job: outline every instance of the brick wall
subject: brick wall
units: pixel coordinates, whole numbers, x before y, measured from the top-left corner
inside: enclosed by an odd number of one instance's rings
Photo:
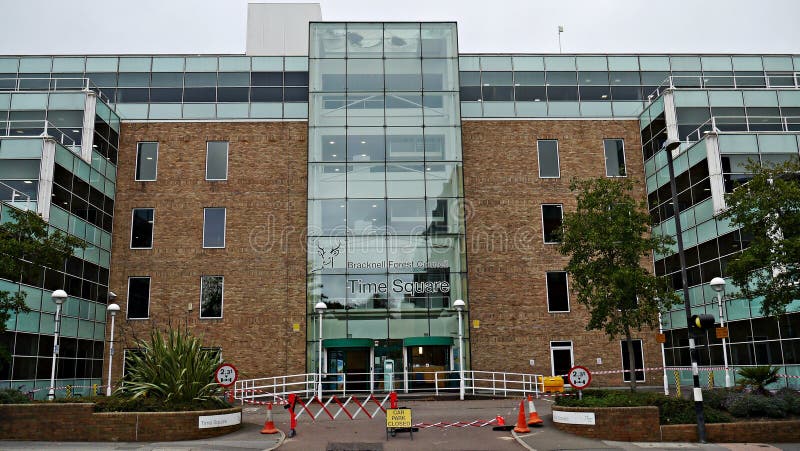
[[[570,296],[570,313],[548,313],[545,271],[562,270],[569,259],[558,253],[556,245],[543,243],[541,203],[562,204],[565,212],[576,209],[575,197],[569,189],[570,179],[605,177],[604,138],[623,138],[625,145],[627,172],[636,182],[636,195],[644,200],[643,167],[638,121],[549,121],[466,121],[462,123],[469,273],[470,320],[480,320],[480,328],[471,330],[472,368],[551,374],[550,341],[573,341],[575,364],[584,365],[592,371],[620,370],[622,366],[619,340],[610,341],[602,332],[584,330],[589,318],[586,309]],[[537,139],[557,139],[559,144],[560,179],[540,179],[538,175]],[[652,331],[646,330],[634,335],[644,340],[645,367],[661,366],[661,354]],[[622,385],[622,374],[596,375],[592,385]],[[646,384],[657,385],[662,383],[661,372],[646,372]],[[532,359],[536,362],[532,368],[528,362]],[[603,364],[596,364],[598,356]]]
[[[164,441],[193,440],[221,436],[241,429],[241,424],[223,427],[198,429],[198,416],[227,414],[241,412],[241,407],[208,411],[184,412],[148,412],[144,413],[128,412],[93,413],[93,404],[88,403],[74,404],[52,404],[37,403],[17,405],[0,405],[0,438],[11,440],[76,441]]]
[[[576,412],[595,412],[595,425],[585,425],[558,423],[553,424],[560,430],[585,437],[604,440],[627,441],[661,441],[659,426],[659,413],[657,407],[619,407],[598,409],[560,406],[553,406],[553,411]]]
[[[238,366],[242,378],[305,372],[305,261],[307,126],[301,122],[229,123],[127,123],[122,126],[119,155],[110,289],[118,295],[117,302],[121,308],[117,323],[117,334],[124,347],[132,346],[133,337],[146,337],[150,327],[169,324],[185,326],[203,337],[205,346],[221,347],[224,359]],[[151,276],[150,320],[126,320],[127,282],[129,276]],[[201,275],[224,275],[223,319],[199,319]],[[137,207],[155,207],[153,250],[130,249],[131,210]],[[226,247],[222,249],[203,249],[203,207],[227,207]],[[211,182],[205,180],[206,144],[209,140],[229,141],[228,180]],[[134,182],[136,148],[139,141],[159,141],[157,182]],[[122,351],[115,358],[115,380],[122,372]],[[300,332],[292,332],[294,323],[300,324]]]
[[[708,442],[719,443],[776,443],[797,442],[800,428],[800,420],[790,420],[784,421],[776,420],[774,421],[747,421],[731,423],[706,424],[706,434]],[[661,425],[662,441],[666,442],[677,441],[697,442],[697,427],[694,423],[689,425]]]

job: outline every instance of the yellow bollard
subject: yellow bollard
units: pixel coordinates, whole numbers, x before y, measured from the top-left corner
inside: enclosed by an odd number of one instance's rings
[[[713,389],[715,384],[714,377],[714,373],[713,371],[709,371],[708,378],[708,387],[709,389]]]
[[[97,396],[98,392],[98,384],[96,383],[92,385],[92,396]]]
[[[680,373],[678,370],[675,370],[674,373],[674,377],[676,385],[676,397],[681,397],[680,375]]]
[[[72,385],[67,385],[65,389],[65,397],[67,398],[71,398],[72,394]]]

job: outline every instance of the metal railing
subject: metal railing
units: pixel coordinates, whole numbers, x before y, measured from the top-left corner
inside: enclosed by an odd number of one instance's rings
[[[773,89],[777,88],[790,89],[796,89],[800,88],[800,79],[789,74],[784,76],[773,75],[761,76],[744,76],[730,74],[732,75],[714,76],[690,75],[672,75],[665,78],[647,97],[648,102],[651,102],[657,98],[666,91],[678,88],[723,89]],[[787,84],[783,83],[777,84],[772,83],[770,77],[792,78],[792,84]]]
[[[92,91],[96,93],[99,98],[108,104],[112,103],[109,97],[97,86],[92,82],[90,78],[82,77],[62,77],[52,78],[18,77],[12,78],[0,78],[0,92],[29,91],[66,91],[71,90]]]
[[[321,378],[323,394],[345,396],[357,394],[383,393],[393,391],[405,393],[428,393],[438,396],[445,393],[458,394],[460,386],[459,371],[416,371],[407,373],[395,371],[389,379],[382,373],[309,373],[244,380],[237,381],[234,387],[234,397],[245,402],[263,401],[274,402],[283,402],[289,394],[296,394],[302,397],[315,397]],[[507,397],[512,396],[538,395],[544,391],[542,375],[534,374],[491,371],[480,371],[466,370],[464,374],[465,392],[472,395],[499,396]]]
[[[687,141],[694,142],[701,140],[707,133],[714,132],[800,132],[800,117],[796,116],[713,116],[696,129],[687,135]]]
[[[31,198],[26,194],[0,181],[0,201],[7,203],[17,208],[27,211],[31,209]]]
[[[0,137],[16,138],[19,137],[51,137],[63,146],[74,150],[80,146],[74,137],[79,137],[82,133],[82,129],[74,129],[70,132],[62,130],[46,120],[13,120],[9,121],[0,121]]]

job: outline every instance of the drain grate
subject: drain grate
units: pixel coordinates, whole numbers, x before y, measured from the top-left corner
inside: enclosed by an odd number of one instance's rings
[[[329,442],[326,447],[326,451],[383,451],[383,444],[381,443],[350,442],[346,442],[340,443]]]

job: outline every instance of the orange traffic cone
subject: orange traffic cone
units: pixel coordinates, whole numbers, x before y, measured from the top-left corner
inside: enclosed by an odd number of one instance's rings
[[[498,415],[495,420],[496,420],[497,426],[506,426],[504,418],[502,416]]]
[[[518,420],[516,426],[512,431],[519,433],[530,433],[530,429],[528,427],[526,423],[525,416],[524,402],[520,400],[520,408],[518,416]]]
[[[275,426],[272,416],[272,404],[271,402],[267,404],[267,417],[263,429],[261,430],[261,434],[275,434],[279,432],[279,431]]]
[[[544,422],[539,416],[537,412],[531,395],[528,395],[527,398],[528,403],[529,417],[527,423],[528,426],[533,426],[540,425]]]

